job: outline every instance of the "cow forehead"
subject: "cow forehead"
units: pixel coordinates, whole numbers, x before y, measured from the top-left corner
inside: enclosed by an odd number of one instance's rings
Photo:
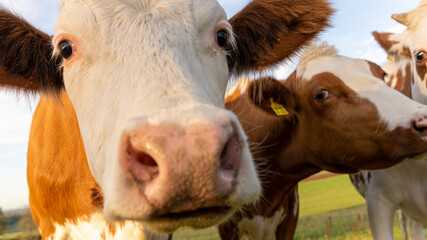
[[[298,79],[304,79],[309,82],[315,76],[324,73],[330,73],[337,77],[355,92],[366,91],[377,89],[379,85],[384,85],[385,83],[379,80],[376,82],[368,62],[364,60],[345,57],[338,55],[336,48],[334,46],[330,46],[325,43],[320,44],[314,44],[308,47],[302,55],[296,71]]]
[[[137,25],[140,27],[140,31],[151,32],[151,34],[157,34],[169,29],[163,29],[165,25],[174,26],[179,24],[186,28],[185,33],[187,34],[192,33],[194,29],[201,31],[208,24],[216,24],[221,20],[227,20],[226,13],[216,0],[137,0],[62,0],[60,5],[61,15],[64,11],[67,18],[72,17],[80,23],[82,21],[77,17],[82,17],[86,19],[86,23],[94,27],[100,28],[104,34],[110,34],[115,35],[121,32],[126,31],[128,35],[133,36],[136,32],[129,32],[129,27]],[[69,21],[59,21],[56,26],[68,28],[68,27],[86,30],[87,26],[74,24]],[[85,13],[78,13],[84,9]]]
[[[338,56],[324,56],[317,58],[297,67],[297,78],[309,81],[315,76],[322,73],[330,73],[337,77],[355,92],[374,91],[386,84],[384,82],[374,77],[371,71],[369,63],[365,60],[348,58],[336,55]]]
[[[178,0],[130,0],[126,1],[122,0],[64,0],[61,4],[61,11],[56,27],[56,39],[62,39],[58,36],[69,34],[79,41],[82,58],[65,71],[64,80],[68,91],[75,91],[68,85],[74,83],[69,79],[77,79],[83,74],[93,80],[112,83],[111,79],[126,79],[139,84],[143,79],[151,85],[143,88],[154,87],[177,94],[185,93],[187,98],[189,91],[199,99],[210,100],[223,104],[223,100],[217,100],[223,93],[228,75],[228,70],[224,56],[218,53],[213,47],[216,26],[222,21],[226,22],[226,14],[216,0],[196,0],[192,1]],[[75,84],[79,89],[90,88]],[[201,93],[200,88],[211,90]],[[70,94],[73,100],[75,95]],[[219,83],[216,79],[222,79]],[[230,26],[226,23],[225,28]],[[118,80],[113,82],[122,82]]]

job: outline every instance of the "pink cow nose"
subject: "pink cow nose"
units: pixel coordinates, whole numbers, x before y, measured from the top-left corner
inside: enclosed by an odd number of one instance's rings
[[[226,126],[202,126],[185,129],[168,126],[142,127],[124,134],[123,138],[121,162],[128,177],[134,185],[138,187],[152,204],[162,209],[166,204],[176,210],[173,206],[189,200],[204,200],[209,201],[213,199],[226,197],[234,190],[242,153],[242,144],[234,123]]]
[[[414,129],[419,132],[424,136],[427,136],[427,115],[422,115],[424,116],[420,116],[414,119],[413,126]]]

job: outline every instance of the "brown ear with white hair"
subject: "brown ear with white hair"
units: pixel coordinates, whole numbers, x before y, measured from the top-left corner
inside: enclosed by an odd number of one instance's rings
[[[230,19],[237,42],[237,49],[230,50],[229,63],[230,70],[234,74],[238,74],[256,71],[261,71],[271,67],[285,59],[290,57],[307,44],[329,25],[329,18],[334,11],[330,6],[329,2],[325,0],[255,0],[251,2],[242,10]]]
[[[55,60],[52,56],[53,49],[50,36],[40,31],[21,18],[0,6],[0,86],[8,89],[17,90],[21,90],[25,92],[33,92],[59,93],[63,87],[62,72],[59,68],[60,60]]]
[[[404,45],[402,39],[403,34],[385,33],[381,33],[374,31],[372,33],[375,39],[379,44],[387,53],[388,54],[393,56],[394,57],[402,58],[406,58],[410,59],[411,57],[409,47]]]

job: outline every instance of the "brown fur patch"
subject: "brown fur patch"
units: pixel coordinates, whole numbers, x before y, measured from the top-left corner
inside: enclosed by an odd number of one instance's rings
[[[52,59],[53,48],[51,44],[51,37],[35,28],[21,18],[13,14],[0,6],[0,84],[13,89],[20,89],[32,92],[40,90],[47,92],[59,93],[63,87],[62,70],[59,71],[60,59],[56,60]]]
[[[412,87],[413,79],[411,69],[411,67],[409,63],[406,67],[405,71],[405,75],[404,72],[400,70],[396,73],[395,78],[397,78],[397,83],[395,87],[395,89],[407,96],[407,97],[412,98]]]
[[[329,25],[329,18],[333,11],[326,0],[291,0],[287,1],[275,0],[254,0],[247,5],[243,10],[230,19],[231,24],[237,40],[237,51],[230,51],[229,65],[232,73],[237,74],[255,70],[260,71],[264,70],[274,65],[293,54],[314,38]]]
[[[427,88],[427,82],[425,76],[426,78],[427,68],[427,64],[425,63],[421,63],[423,64],[416,64],[416,69],[417,73],[421,80],[421,81],[425,81],[426,86]]]
[[[33,118],[28,149],[28,169],[27,173],[30,196],[30,207],[36,223],[41,231],[44,239],[55,232],[54,223],[65,224],[66,219],[74,224],[80,219],[84,219],[99,210],[101,198],[94,198],[94,189],[100,189],[92,176],[87,161],[83,143],[74,110],[66,94],[62,93],[60,103],[42,96]]]
[[[1,66],[0,67],[0,87],[4,87],[14,89],[24,89],[33,92],[35,92],[41,89],[41,82],[36,79],[31,78],[26,78],[16,74],[11,74],[7,71],[5,67]]]
[[[93,188],[91,189],[92,193],[92,204],[99,209],[102,209],[104,204],[104,199],[100,188],[98,186],[97,188]]]

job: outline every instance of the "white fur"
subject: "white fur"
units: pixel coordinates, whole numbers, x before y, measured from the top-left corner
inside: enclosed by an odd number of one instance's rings
[[[158,234],[152,233],[144,229],[142,225],[135,222],[125,222],[123,225],[119,224],[112,224],[115,230],[113,234],[110,230],[110,224],[106,221],[101,212],[99,212],[94,214],[86,219],[81,219],[75,223],[68,221],[63,225],[55,224],[55,233],[53,236],[49,236],[48,239],[56,240],[69,239],[75,240],[79,239],[104,240],[121,239],[158,240],[164,240],[168,239],[168,235],[164,234]]]
[[[244,218],[242,220],[238,225],[239,233],[239,240],[275,240],[275,233],[278,226],[284,219],[286,216],[285,210],[282,208],[277,210],[271,218],[267,218],[260,216],[256,216],[252,219]]]
[[[152,212],[152,204],[147,201],[130,197],[124,198],[130,194],[125,185],[124,173],[118,160],[120,139],[124,130],[132,126],[149,126],[170,125],[186,129],[199,125],[211,126],[234,123],[244,144],[241,163],[235,191],[230,197],[229,201],[236,205],[252,201],[260,192],[260,187],[244,133],[235,116],[224,109],[224,96],[229,76],[225,52],[216,45],[215,34],[218,26],[225,26],[230,33],[232,31],[224,11],[215,0],[103,0],[62,0],[60,14],[56,27],[54,41],[55,47],[64,34],[71,35],[77,40],[75,44],[79,57],[64,65],[64,79],[67,92],[75,108],[84,142],[90,168],[94,177],[103,189],[105,200],[104,214],[111,220],[126,219],[138,219]]]
[[[297,77],[307,80],[311,80],[314,75],[326,72],[332,73],[339,78],[350,88],[363,98],[365,98],[372,102],[376,107],[383,123],[387,123],[388,129],[392,130],[398,127],[408,128],[412,122],[413,119],[427,113],[425,106],[411,100],[395,90],[391,88],[381,79],[375,78],[372,74],[370,67],[367,61],[359,59],[353,59],[337,55],[332,46],[320,45],[307,49],[302,57],[302,64],[297,65]],[[304,61],[305,58],[309,58],[309,61]],[[394,107],[399,105],[399,108]]]
[[[420,224],[427,228],[427,192],[425,188],[427,181],[424,174],[427,170],[427,160],[422,160],[418,161],[412,160],[405,160],[403,163],[387,169],[371,171],[371,178],[368,184],[364,187],[366,192],[365,196],[368,208],[369,219],[374,239],[393,239],[393,221],[396,208],[400,208],[404,214],[414,222],[411,225],[412,239],[424,240],[424,237],[417,238],[413,235],[424,236],[423,230],[416,230]],[[367,172],[365,172],[365,183],[367,180]]]

